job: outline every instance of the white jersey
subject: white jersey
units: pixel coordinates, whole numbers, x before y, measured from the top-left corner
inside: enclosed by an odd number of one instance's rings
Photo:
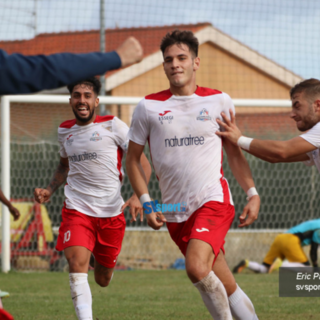
[[[233,204],[232,198],[227,181],[223,176],[222,163],[223,154],[222,149],[222,140],[214,133],[221,129],[216,121],[217,117],[222,120],[221,114],[222,110],[228,116],[230,109],[235,112],[231,98],[226,94],[216,90],[200,87],[190,96],[173,96],[169,90],[146,96],[138,105],[134,112],[128,138],[139,145],[144,145],[148,139],[153,165],[159,181],[162,197],[162,203],[167,204],[182,204],[183,208],[180,212],[174,212],[165,218],[170,222],[179,222],[186,221],[193,212],[209,201],[215,201]]]
[[[67,179],[67,183],[64,188],[66,200],[66,208],[73,209],[90,216],[101,217],[111,217],[121,214],[120,209],[124,202],[121,196],[121,187],[124,173],[123,172],[121,163],[123,151],[127,152],[127,134],[129,129],[127,125],[116,117],[110,116],[101,116],[97,115],[94,122],[84,126],[77,125],[75,119],[63,122],[58,129],[58,135],[60,146],[60,155],[64,158],[68,158],[70,168]]]
[[[304,161],[304,164],[310,166],[315,165],[320,173],[320,156],[319,152],[320,146],[320,122],[319,122],[307,132],[299,136],[301,137],[316,147],[317,149],[307,153],[310,159],[309,161]]]

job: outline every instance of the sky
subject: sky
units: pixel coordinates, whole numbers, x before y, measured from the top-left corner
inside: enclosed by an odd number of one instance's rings
[[[320,26],[320,0],[199,0],[195,1],[185,0],[164,0],[160,1],[148,0],[105,0],[105,28],[173,25],[171,24],[209,22],[219,29],[263,55],[301,76],[305,78],[315,77],[320,79],[320,38],[319,34]],[[0,0],[0,40],[16,40],[29,39],[40,33],[99,29],[99,20],[100,0],[13,0],[9,2],[5,0]]]

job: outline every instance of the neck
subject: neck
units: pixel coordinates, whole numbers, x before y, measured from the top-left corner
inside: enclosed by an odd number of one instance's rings
[[[177,87],[170,84],[170,90],[173,95],[180,96],[188,96],[193,95],[197,88],[197,86],[194,81],[194,83],[185,86],[179,87]]]

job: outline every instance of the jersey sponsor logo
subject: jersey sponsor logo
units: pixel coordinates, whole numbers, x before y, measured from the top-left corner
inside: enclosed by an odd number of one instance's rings
[[[82,154],[77,155],[75,154],[73,155],[68,157],[69,161],[72,162],[79,162],[89,160],[93,160],[98,158],[96,157],[98,157],[96,152],[90,153],[85,152]]]
[[[90,141],[98,141],[103,139],[101,138],[99,133],[96,131],[92,134],[92,138],[91,136]]]
[[[199,145],[203,145],[205,141],[205,138],[202,136],[199,137],[199,136],[192,137],[190,133],[189,137],[177,138],[176,136],[173,138],[169,139],[165,139],[165,147],[177,147],[186,146]]]
[[[203,121],[207,121],[212,119],[210,115],[209,117],[209,113],[204,107],[200,112],[200,114],[197,118],[197,120]]]
[[[168,113],[172,111],[168,110],[166,111],[162,112],[164,113],[159,113],[159,116],[164,116]]]
[[[198,229],[197,227],[196,231],[200,233],[202,232],[206,232],[204,231],[209,232],[209,229],[205,228]]]
[[[174,115],[168,115],[166,114],[171,113],[171,110],[167,110],[162,113],[159,113],[159,120],[162,125],[166,120],[169,125],[172,121],[174,117],[172,116]]]
[[[69,146],[71,146],[73,141],[75,140],[71,137],[74,136],[72,134],[68,136],[66,140],[66,144]]]
[[[65,243],[69,241],[71,237],[71,232],[69,229],[68,231],[64,233],[64,242],[62,243]]]

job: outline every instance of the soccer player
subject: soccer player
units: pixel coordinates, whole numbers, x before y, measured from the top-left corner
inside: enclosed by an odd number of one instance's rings
[[[0,49],[0,95],[9,94],[23,94],[35,92],[47,89],[54,89],[94,76],[103,74],[110,70],[116,69],[133,64],[142,60],[143,52],[141,45],[134,37],[129,37],[114,51],[106,53],[95,52],[83,54],[60,53],[47,56],[43,55],[27,56],[16,54],[9,55],[4,51]]]
[[[320,172],[320,159],[319,155],[320,141],[320,81],[316,79],[308,79],[296,84],[290,91],[290,95],[292,102],[292,108],[290,116],[296,122],[297,128],[301,131],[309,131],[295,138],[285,141],[261,140],[242,136],[242,133],[236,125],[236,120],[232,111],[230,112],[232,120],[228,119],[226,112],[221,114],[224,121],[218,119],[217,121],[224,131],[217,131],[216,134],[229,140],[233,145],[238,146],[255,156],[261,159],[272,163],[283,162],[296,162],[303,161],[307,166],[315,165]]]
[[[138,197],[134,195],[124,204],[120,193],[123,177],[121,162],[123,153],[127,151],[127,134],[129,129],[126,124],[116,117],[112,116],[98,116],[95,111],[99,103],[98,95],[101,85],[97,78],[89,78],[83,81],[68,86],[71,95],[70,103],[76,119],[63,122],[58,129],[60,148],[60,163],[50,183],[46,189],[37,188],[34,193],[35,199],[40,203],[47,202],[58,187],[67,180],[65,187],[65,195],[66,199],[62,211],[62,221],[59,231],[56,249],[60,251],[63,250],[69,265],[69,276],[72,300],[79,320],[92,319],[92,298],[87,278],[87,274],[91,252],[95,255],[95,261],[94,271],[96,283],[105,288],[111,280],[118,256],[120,251],[126,224],[123,212],[124,207],[129,206],[134,220],[139,213],[143,218],[142,209]],[[141,160],[144,168],[143,175],[148,182],[151,172],[151,167],[143,153]]]
[[[266,273],[279,268],[280,266],[287,267],[301,267],[310,265],[309,261],[302,248],[302,246],[311,245],[310,252],[310,257],[313,267],[318,267],[318,263],[317,250],[320,243],[320,219],[307,221],[302,223],[289,229],[286,233],[278,235],[273,242],[267,254],[264,259],[262,264],[252,261],[247,260],[242,260],[233,270],[234,273],[241,273],[245,267],[257,273]],[[282,262],[285,258],[289,261]]]
[[[209,312],[214,319],[232,319],[232,314],[236,319],[251,320],[258,319],[250,300],[237,284],[225,261],[223,245],[225,236],[234,218],[234,208],[231,194],[222,170],[222,141],[215,133],[219,127],[216,121],[222,110],[226,113],[235,108],[229,96],[221,91],[196,86],[196,73],[200,66],[200,60],[198,56],[198,41],[190,31],[181,31],[177,30],[164,36],[160,47],[164,58],[163,67],[170,84],[170,89],[146,96],[138,105],[133,115],[129,136],[129,145],[126,164],[129,179],[142,204],[151,201],[141,167],[140,158],[147,140],[148,140],[154,168],[159,180],[163,204],[187,204],[181,210],[165,216],[155,210],[146,216],[148,225],[157,230],[166,222],[170,235],[186,258],[186,271],[191,281],[198,290]],[[257,218],[260,205],[260,199],[256,191],[249,167],[239,147],[233,145],[227,141],[223,145],[227,154],[230,167],[237,180],[248,195],[248,203],[241,214],[239,226],[243,227],[249,225]]]

